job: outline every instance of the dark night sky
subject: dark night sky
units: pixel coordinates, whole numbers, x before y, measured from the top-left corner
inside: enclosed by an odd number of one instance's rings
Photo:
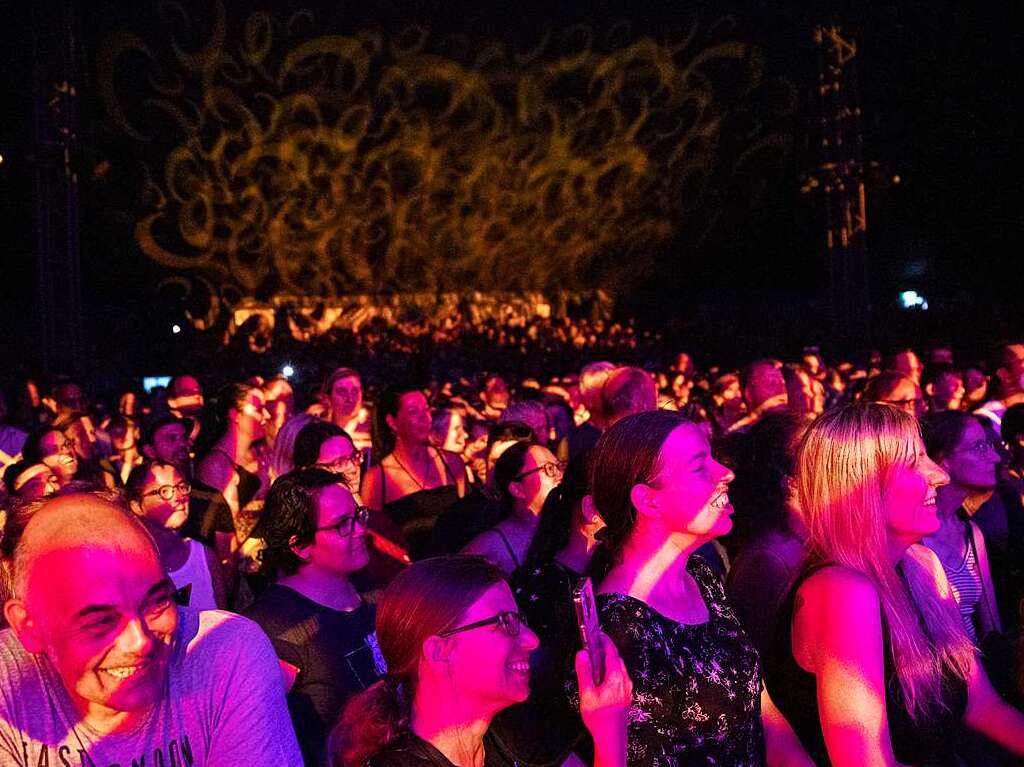
[[[1020,36],[1007,4],[939,2],[864,3],[836,6],[835,14],[861,44],[858,63],[866,159],[878,161],[903,180],[898,186],[869,190],[871,280],[878,344],[950,338],[967,352],[986,339],[1022,331],[1017,289],[1021,216],[1020,149]],[[706,345],[724,356],[788,351],[804,342],[825,340],[808,323],[800,301],[824,298],[825,269],[819,248],[820,217],[814,199],[798,194],[798,174],[816,159],[805,125],[795,120],[793,150],[755,205],[698,243],[675,243],[660,255],[659,275],[623,304],[641,314],[695,333],[691,349]],[[5,73],[0,128],[0,225],[4,234],[0,304],[7,319],[4,345],[13,349],[13,370],[32,367],[37,361],[33,304],[35,251],[33,170],[31,164],[32,21],[23,11],[10,16],[0,33],[0,65]],[[672,22],[663,4],[489,3],[383,3],[343,4],[344,25],[394,27],[413,21],[515,42],[530,42],[540,26],[630,18],[640,28],[656,29]],[[90,341],[146,311],[154,273],[126,243],[117,245],[86,231],[82,246],[86,284],[85,321]],[[816,56],[808,37],[813,21],[826,19],[822,3],[760,3],[734,5],[752,41],[764,46],[768,70],[799,85],[806,106],[816,69]],[[929,297],[931,312],[915,317],[894,311],[897,292],[915,288]],[[151,348],[142,334],[132,348]],[[139,2],[125,17],[140,18]],[[110,13],[117,4],[98,5]]]

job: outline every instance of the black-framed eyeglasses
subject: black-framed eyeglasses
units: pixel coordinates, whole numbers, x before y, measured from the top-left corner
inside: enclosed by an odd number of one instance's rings
[[[349,455],[340,456],[330,461],[317,463],[317,465],[331,471],[338,473],[354,466],[360,466],[362,461],[362,454],[360,450],[355,450]]]
[[[142,497],[158,495],[163,501],[170,501],[174,499],[176,492],[187,496],[191,490],[191,485],[187,482],[180,482],[172,485],[163,485],[154,490],[144,493]]]
[[[520,481],[526,477],[538,472],[542,472],[548,477],[554,479],[562,476],[566,467],[567,463],[563,461],[547,462],[539,466],[515,476],[514,481]]]
[[[915,399],[893,400],[881,400],[884,404],[888,404],[896,407],[905,409],[910,407],[919,408],[924,404],[924,398],[913,398]]]
[[[357,506],[353,514],[341,517],[334,525],[316,528],[317,531],[336,531],[340,537],[347,537],[352,535],[355,529],[357,522],[361,527],[366,527],[368,523],[370,515],[370,509],[366,506]]]
[[[515,611],[504,611],[492,617],[441,632],[437,635],[443,639],[454,634],[468,631],[496,624],[510,637],[515,637],[519,635],[521,627],[526,621],[525,616]]]

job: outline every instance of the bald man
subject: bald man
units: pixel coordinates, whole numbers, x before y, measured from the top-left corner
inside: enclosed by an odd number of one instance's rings
[[[142,525],[110,497],[98,494],[74,494],[42,501],[26,527],[14,552],[14,596],[3,609],[11,629],[0,632],[0,764],[30,767],[41,765],[203,767],[218,765],[302,765],[288,713],[277,660],[269,640],[255,624],[243,618],[218,611],[198,612],[175,606],[173,586],[161,568],[156,548]]]

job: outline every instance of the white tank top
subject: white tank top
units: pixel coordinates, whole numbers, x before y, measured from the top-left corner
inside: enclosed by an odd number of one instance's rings
[[[190,596],[188,606],[197,610],[212,610],[217,609],[205,547],[199,542],[188,538],[189,556],[182,567],[167,574],[176,588],[180,590],[191,584]]]

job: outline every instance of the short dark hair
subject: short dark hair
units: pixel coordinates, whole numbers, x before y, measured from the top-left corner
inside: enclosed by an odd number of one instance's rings
[[[294,468],[308,467],[316,464],[323,443],[335,437],[344,437],[351,442],[351,438],[344,429],[328,421],[318,420],[308,424],[301,429],[295,439],[292,459]]]
[[[1008,443],[1012,449],[1016,443],[1018,435],[1024,434],[1024,403],[1019,403],[1008,408],[1003,415],[1001,423],[1001,436],[1004,442]]]
[[[922,434],[926,451],[931,459],[937,463],[945,459],[950,453],[956,449],[962,438],[968,424],[972,421],[983,425],[978,418],[962,411],[947,411],[926,414],[921,420]]]
[[[345,484],[341,476],[314,466],[298,468],[278,478],[270,488],[259,520],[252,534],[264,540],[267,546],[260,554],[263,569],[273,578],[283,575],[294,575],[304,563],[295,553],[292,547],[311,544],[314,540],[317,526],[318,494],[326,487]]]
[[[922,386],[933,385],[939,382],[945,376],[957,376],[962,378],[962,374],[960,370],[950,363],[946,362],[934,362],[926,365],[923,372],[921,381]]]

